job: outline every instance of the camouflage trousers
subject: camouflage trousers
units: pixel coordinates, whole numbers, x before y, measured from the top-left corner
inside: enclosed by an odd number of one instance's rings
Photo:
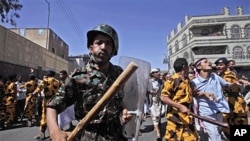
[[[196,130],[194,126],[195,125],[185,125],[177,124],[169,120],[167,122],[165,135],[165,139],[168,141],[197,141],[198,137],[197,131]]]
[[[33,119],[31,118],[35,116],[35,112],[36,100],[36,96],[32,96],[32,98],[31,95],[27,95],[26,100],[26,107],[27,105],[26,113],[25,113],[27,117],[27,118],[29,121],[31,120]],[[28,103],[29,98],[31,100],[29,101]],[[31,97],[31,99],[30,98]]]
[[[6,121],[7,124],[12,123],[14,121],[15,111],[15,106],[14,97],[12,96],[6,96],[3,98],[2,105],[3,107],[2,108],[3,112],[2,110],[3,114],[2,112],[0,119],[1,118],[2,121]]]
[[[223,113],[223,122],[225,122],[229,124],[230,125],[248,125],[248,116],[247,118],[248,107],[243,97],[239,95],[235,96],[228,96],[226,97],[228,101],[230,109],[230,113],[228,114]],[[230,136],[230,130],[228,128],[224,128],[222,129],[225,135],[229,138]]]
[[[42,113],[40,123],[40,131],[45,132],[46,128],[47,129],[46,114],[46,104],[48,100],[45,99],[45,97],[42,101]]]

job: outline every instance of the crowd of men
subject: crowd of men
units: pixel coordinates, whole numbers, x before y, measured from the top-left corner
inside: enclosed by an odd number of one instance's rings
[[[151,114],[154,126],[159,124],[154,121],[160,117],[161,108],[165,109],[165,105],[167,105],[166,116],[167,122],[165,135],[165,139],[169,141],[179,141],[184,140],[193,141],[197,140],[204,141],[213,141],[228,140],[230,137],[230,133],[229,128],[219,126],[214,123],[208,122],[200,119],[194,118],[190,112],[207,118],[226,123],[229,125],[248,125],[249,98],[250,82],[243,74],[238,74],[236,70],[234,69],[235,61],[223,57],[218,59],[212,63],[206,58],[202,58],[193,63],[188,64],[187,60],[184,58],[179,58],[175,60],[173,67],[175,70],[175,74],[162,74],[162,80],[160,76],[160,70],[152,69],[151,74],[151,81],[153,88],[157,88],[157,92],[149,91],[148,96],[145,102],[145,108],[144,113]],[[147,104],[149,103],[153,103],[155,95],[156,96],[160,97],[156,109],[154,104]],[[157,136],[161,136],[158,127],[155,127],[155,129]],[[158,107],[158,112],[156,115],[155,111]],[[214,62],[215,67],[211,66]]]
[[[212,63],[206,58],[202,58],[189,65],[185,58],[177,58],[173,65],[175,72],[174,74],[165,73],[161,74],[159,69],[152,69],[150,74],[149,84],[145,101],[144,115],[150,115],[156,134],[156,141],[163,137],[168,141],[196,141],[200,140],[205,141],[219,141],[223,138],[229,138],[229,130],[209,122],[194,118],[190,112],[218,121],[227,123],[230,125],[248,125],[248,119],[247,114],[248,110],[247,101],[250,99],[244,99],[249,93],[248,88],[250,84],[248,79],[233,69],[235,62],[226,58],[219,58],[214,63],[216,67],[212,68]],[[34,137],[36,139],[45,139],[45,132],[48,127],[51,140],[66,140],[70,134],[62,129],[63,125],[59,122],[60,118],[64,118],[63,112],[66,110],[72,111],[74,108],[74,119],[79,120],[86,116],[91,109],[111,86],[123,71],[121,67],[113,64],[109,61],[112,57],[117,55],[119,47],[118,40],[118,35],[114,28],[106,24],[100,24],[87,32],[87,47],[89,51],[90,59],[82,70],[77,70],[69,76],[65,70],[60,71],[59,78],[55,78],[56,72],[52,70],[48,70],[42,80],[38,80],[34,74],[29,74],[29,80],[23,82],[21,76],[11,75],[6,79],[1,77],[0,86],[0,124],[2,129],[13,127],[14,123],[26,117],[26,126],[32,126],[34,117],[38,116],[40,121],[40,134]],[[131,120],[133,115],[130,114],[123,103],[124,92],[122,88],[116,94],[97,114],[75,138],[84,141],[123,141],[127,140],[123,135],[123,126]],[[165,116],[167,120],[165,135],[161,135],[159,125],[161,116]],[[73,109],[67,109],[73,107]]]
[[[56,73],[52,70],[47,70],[46,74],[41,81],[32,73],[28,74],[28,80],[26,81],[23,80],[23,76],[19,75],[10,75],[7,79],[1,76],[0,83],[0,97],[1,95],[0,104],[0,129],[8,129],[12,128],[19,122],[23,122],[21,121],[25,118],[26,121],[24,125],[30,127],[34,125],[40,125],[40,129],[43,134],[46,129],[46,104],[48,99],[54,95],[59,94],[58,92],[59,88],[63,85],[65,78],[68,74],[65,70],[60,71],[59,78],[55,78]],[[37,139],[44,138],[44,134],[34,137]]]

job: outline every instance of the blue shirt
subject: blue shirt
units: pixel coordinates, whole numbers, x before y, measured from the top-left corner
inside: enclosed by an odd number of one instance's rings
[[[229,105],[227,100],[223,93],[223,88],[221,87],[225,87],[228,86],[228,82],[227,82],[219,76],[213,73],[212,73],[208,79],[205,79],[199,76],[199,75],[194,79],[191,82],[192,84],[198,91],[211,93],[215,95],[216,99],[216,101],[209,100],[208,98],[204,96],[200,96],[196,97],[198,104],[199,109],[199,113],[202,115],[211,115],[220,112],[225,113],[229,113]]]

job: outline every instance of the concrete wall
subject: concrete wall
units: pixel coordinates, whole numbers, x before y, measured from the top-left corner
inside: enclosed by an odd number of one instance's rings
[[[5,63],[3,64],[12,64],[10,65],[2,65],[0,69],[4,71],[0,71],[1,74],[9,73],[9,69],[12,70],[13,66],[14,65],[18,66],[15,70],[19,70],[17,68],[18,68],[22,67],[26,69],[33,68],[36,70],[44,71],[48,69],[52,69],[58,72],[61,70],[68,70],[68,61],[55,54],[50,52],[44,48],[37,44],[11,31],[1,26],[0,27],[0,61]]]

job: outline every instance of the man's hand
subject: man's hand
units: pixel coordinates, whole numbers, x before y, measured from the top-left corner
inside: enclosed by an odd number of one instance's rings
[[[50,137],[52,141],[67,141],[67,138],[70,134],[70,132],[58,131],[56,132],[52,132],[50,133]]]
[[[183,113],[189,114],[190,110],[184,105],[180,104],[179,109],[180,112]]]
[[[203,92],[198,92],[198,94],[197,92],[198,96],[204,96],[210,100],[212,101],[216,101],[217,100],[214,94],[213,93]]]
[[[123,109],[122,115],[121,119],[122,117],[122,124],[125,124],[131,120],[132,116],[133,115],[129,114],[127,109]]]

